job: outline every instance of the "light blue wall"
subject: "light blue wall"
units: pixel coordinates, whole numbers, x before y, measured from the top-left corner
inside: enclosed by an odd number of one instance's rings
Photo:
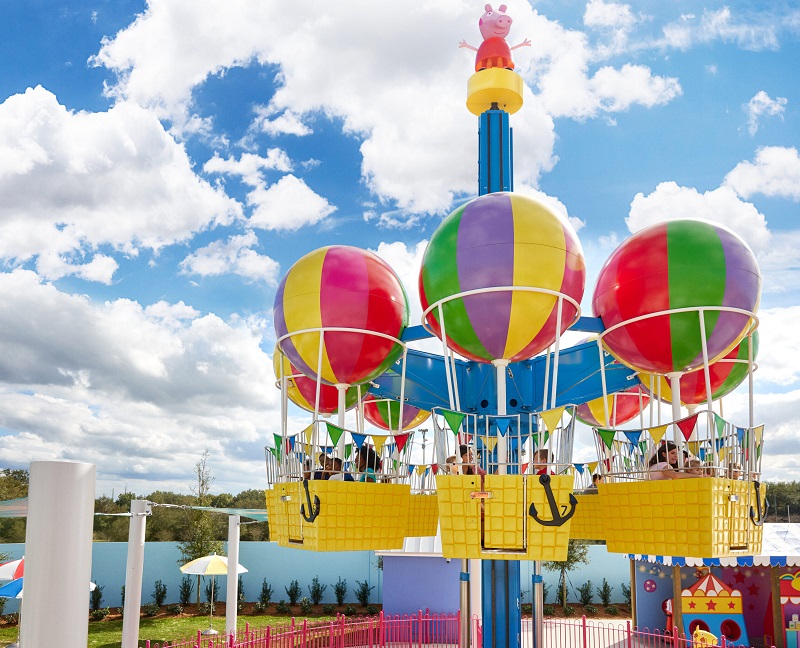
[[[370,602],[382,601],[382,573],[377,566],[377,558],[371,551],[323,553],[284,548],[270,542],[241,542],[239,562],[250,571],[241,576],[246,600],[257,601],[264,577],[273,588],[272,601],[288,600],[285,590],[293,580],[297,580],[304,596],[309,596],[308,587],[315,575],[326,588],[321,603],[335,603],[333,584],[341,577],[347,581],[348,591],[346,602],[355,602],[356,581],[367,582],[371,588]],[[147,542],[145,548],[142,594],[143,603],[151,602],[155,581],[160,579],[167,587],[167,603],[179,601],[179,584],[183,576],[179,569],[180,554],[175,543]],[[93,543],[92,580],[104,588],[102,605],[112,607],[121,606],[121,588],[124,584],[127,555],[127,543]],[[24,544],[0,544],[0,552],[10,553],[13,558],[23,557]],[[224,601],[226,596],[224,578],[218,577],[219,601]],[[9,600],[5,609],[6,613],[16,611],[16,602]]]

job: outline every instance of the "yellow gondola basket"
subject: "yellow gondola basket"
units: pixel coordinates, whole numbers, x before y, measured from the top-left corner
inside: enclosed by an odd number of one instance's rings
[[[667,555],[712,558],[740,555],[752,555],[760,553],[762,544],[762,530],[758,514],[764,510],[764,494],[756,486],[757,482],[740,481],[716,477],[699,477],[694,479],[658,480],[599,484],[599,493],[604,521],[604,532],[608,550],[617,553]]]
[[[570,538],[573,539],[601,541],[605,539],[601,499],[598,493],[576,493],[575,496],[578,503],[570,523]]]
[[[407,536],[412,537],[435,536],[438,528],[438,497],[436,493],[428,494],[419,494],[411,494],[409,498]]]
[[[574,478],[570,475],[546,476],[547,488],[543,485],[539,475],[489,475],[483,476],[443,475],[436,478],[443,554],[446,558],[517,560],[566,560],[571,516],[575,509],[572,493]],[[548,489],[552,496],[552,507],[548,495]]]
[[[281,546],[317,551],[385,550],[402,548],[404,538],[407,534],[410,502],[410,486],[405,484],[365,483],[323,480],[312,480],[277,484],[265,492],[271,538]]]

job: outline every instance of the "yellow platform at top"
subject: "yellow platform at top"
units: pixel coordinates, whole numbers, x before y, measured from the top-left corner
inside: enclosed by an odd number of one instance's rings
[[[401,549],[408,530],[410,502],[410,486],[401,484],[365,483],[323,480],[310,480],[307,494],[302,481],[277,484],[266,492],[266,505],[269,517],[271,537],[281,546],[318,551],[339,551]]]
[[[493,108],[493,104],[497,104],[496,108],[501,109],[510,114],[517,112],[523,105],[523,81],[521,77],[511,70],[503,68],[487,68],[477,72],[468,79],[467,100],[466,104],[469,111],[478,117],[484,112]]]
[[[443,556],[450,558],[471,558],[509,560],[566,560],[570,520],[559,526],[538,523],[530,514],[530,505],[534,506],[538,518],[546,524],[554,519],[545,490],[537,475],[487,475],[483,477],[460,475],[441,475],[436,478],[439,501],[439,516]],[[573,476],[550,476],[550,485],[559,516],[565,516],[571,509],[570,498],[573,482]]]
[[[607,547],[609,552],[714,558],[741,555],[755,555],[762,551],[762,526],[756,526],[750,518],[750,509],[758,510],[754,485],[749,482],[713,477],[699,477],[694,479],[662,480],[599,484],[599,492]],[[762,490],[762,511],[764,494]]]

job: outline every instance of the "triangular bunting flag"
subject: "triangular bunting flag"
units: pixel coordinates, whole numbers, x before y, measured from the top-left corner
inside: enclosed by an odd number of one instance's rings
[[[685,440],[688,441],[692,435],[699,414],[695,414],[683,420],[677,421],[677,426],[681,431],[683,435]]]
[[[495,418],[494,421],[496,425],[501,436],[505,436],[506,432],[507,432],[512,421],[512,418]]]
[[[416,466],[412,465],[409,465],[408,468],[408,473],[409,475],[413,474],[414,470],[415,470]]]
[[[723,446],[724,444],[724,439],[716,439],[715,442],[715,448],[718,453]]]
[[[332,442],[334,446],[337,445],[340,438],[344,432],[344,429],[326,421],[327,432],[330,437]]]
[[[387,454],[391,456],[394,452],[396,447],[395,443],[390,441],[383,446]]]
[[[698,457],[701,461],[705,461],[707,451],[705,448],[701,447],[698,452]]]
[[[701,441],[690,441],[686,443],[690,453],[695,456],[698,456],[701,445]]]
[[[724,461],[725,457],[727,456],[728,450],[728,449],[723,447],[719,450],[718,454],[719,458],[720,461]]]
[[[665,433],[667,429],[668,425],[656,426],[658,427],[649,428],[648,431],[655,444],[659,444]]]
[[[487,448],[489,452],[493,452],[496,446],[498,441],[497,437],[488,436],[486,437],[479,437],[483,443]]]
[[[564,406],[550,410],[540,412],[540,418],[544,421],[547,431],[551,433],[558,427],[565,408]]]
[[[629,471],[631,467],[631,462],[629,458],[627,457],[623,457],[623,462],[625,466]]]
[[[579,474],[583,475],[585,470],[585,464],[575,463],[573,465],[575,468],[579,473]]]
[[[286,452],[287,456],[291,451],[293,451],[295,447],[295,441],[296,437],[290,437],[288,438],[287,439],[286,448]]]
[[[363,445],[366,439],[366,435],[359,434],[351,432],[351,435],[354,441],[357,448],[360,449]]]
[[[741,427],[736,427],[736,433],[740,446],[744,446],[745,429]]]
[[[417,475],[421,477],[425,475],[426,472],[428,467],[424,465],[420,465],[416,467],[416,469]]]
[[[373,434],[371,435],[375,448],[376,452],[380,455],[382,449],[389,435],[377,435]]]
[[[630,442],[631,446],[635,447],[638,443],[641,436],[642,430],[637,430],[633,431],[624,431],[624,435],[628,440]]]
[[[756,447],[760,447],[763,441],[763,437],[764,425],[761,425],[754,428],[755,440]]]
[[[647,441],[641,441],[637,444],[641,454],[644,455],[647,451]]]
[[[314,428],[314,424],[312,423],[303,430],[302,433],[308,444],[311,444],[313,435]]]
[[[594,461],[587,464],[587,468],[588,466],[590,473],[594,473],[599,463],[598,461]]]
[[[543,434],[539,432],[535,432],[531,434],[532,444],[535,449],[540,445],[546,445],[550,436],[550,434],[546,429]]]
[[[724,437],[724,430],[726,423],[724,419],[716,413],[714,413],[715,425],[718,437]]]
[[[604,444],[610,449],[612,449],[615,434],[615,430],[609,430],[597,428],[597,432]]]
[[[397,446],[398,450],[402,451],[407,443],[409,437],[409,433],[401,435],[395,435],[394,440]]]
[[[281,435],[277,434],[273,434],[274,441],[275,447],[271,449],[276,459],[280,459],[280,455],[282,446],[282,442],[283,440]]]
[[[452,432],[457,435],[460,427],[466,415],[462,413],[448,410],[442,410],[442,414],[446,421]]]
[[[432,471],[434,475],[438,474],[438,464],[433,464],[431,467]]]

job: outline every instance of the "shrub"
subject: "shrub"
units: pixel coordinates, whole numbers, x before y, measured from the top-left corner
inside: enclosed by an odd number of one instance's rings
[[[197,610],[198,614],[203,615],[208,615],[212,613],[214,608],[210,602],[201,602],[198,606]]]
[[[323,605],[322,610],[325,615],[332,615],[334,614],[336,610],[336,606],[333,604],[329,603]]]
[[[290,605],[285,602],[282,598],[277,605],[276,603],[276,612],[280,614],[289,614],[291,611]]]
[[[205,588],[205,593],[206,601],[210,603],[214,603],[218,602],[219,588],[217,582],[216,576],[212,576],[209,580]],[[213,601],[211,600],[213,595]]]
[[[100,621],[104,619],[110,612],[109,608],[94,608],[90,613],[90,619],[93,621]]]
[[[273,593],[273,589],[267,582],[265,577],[262,584],[261,592],[259,596],[258,601],[262,606],[263,609],[266,609],[271,600],[271,597]]]
[[[289,599],[290,605],[296,605],[302,593],[301,589],[297,580],[292,580],[289,587],[285,587],[285,590]]]
[[[194,586],[194,579],[189,576],[184,576],[180,582],[179,589],[179,601],[182,606],[187,606],[190,604]]]
[[[543,602],[546,602],[549,596],[550,588],[546,583],[542,583],[543,593]]]
[[[345,616],[352,616],[357,614],[357,611],[354,605],[350,604],[349,604],[345,607],[344,612],[343,612]]]
[[[318,605],[321,601],[325,590],[327,589],[327,585],[321,585],[317,576],[312,579],[312,584],[308,587],[310,598],[314,605]]]
[[[609,605],[613,588],[609,584],[605,578],[603,578],[602,585],[597,588],[597,594],[601,601],[603,605]]]
[[[565,616],[570,616],[575,613],[575,608],[569,605],[565,606],[564,605],[563,611]]]
[[[148,603],[142,607],[143,612],[146,617],[154,617],[159,613],[160,609],[158,606],[153,603]]]
[[[549,605],[545,605],[544,607],[543,605],[543,614],[548,616],[552,616],[553,615],[555,611],[554,607]]]
[[[623,597],[626,604],[631,605],[631,587],[622,582],[621,586]]]
[[[256,613],[260,614],[265,612],[267,608],[267,605],[262,603],[258,600],[254,605],[253,609],[255,613]]]
[[[96,585],[95,589],[90,592],[90,606],[92,611],[97,611],[101,609],[101,605],[103,596],[103,592],[104,588],[103,586]]]
[[[239,603],[245,601],[245,597],[242,576],[239,574],[237,584],[237,599]]]
[[[183,612],[183,608],[182,605],[175,603],[177,604],[172,604],[167,607],[167,611],[171,614],[175,615],[179,615]]]
[[[167,592],[167,587],[161,580],[157,580],[154,585],[154,590],[152,596],[155,605],[160,607],[163,606],[166,600]]]
[[[610,615],[617,615],[619,614],[619,610],[617,606],[615,605],[610,605],[605,608],[606,613]]]
[[[4,609],[7,598],[0,597],[0,616],[4,615],[3,614]]]
[[[337,582],[334,586],[334,592],[337,604],[341,606],[344,604],[344,600],[347,594],[348,589],[346,580],[340,577]]]
[[[5,615],[4,619],[7,624],[12,625],[19,625],[19,612],[15,612]]]
[[[593,614],[597,613],[598,609],[596,606],[590,604],[586,604],[584,609],[586,610],[584,611],[590,614]]]
[[[303,597],[299,602],[300,610],[301,608],[301,613],[305,616],[310,616],[312,612],[313,605],[311,600],[307,597]]]
[[[369,603],[369,599],[371,591],[375,586],[370,587],[367,581],[361,582],[356,580],[358,587],[355,593],[357,599],[362,606],[367,606]]]
[[[581,586],[577,588],[581,604],[587,605],[592,603],[593,597],[592,584],[590,580]]]
[[[121,588],[121,607],[123,607],[124,609],[125,599],[125,585],[122,585]]]
[[[532,614],[533,607],[533,603],[522,603],[521,606],[521,612],[527,614]]]
[[[379,611],[377,607],[373,605],[367,605],[366,608],[366,614],[372,616],[377,615]]]

